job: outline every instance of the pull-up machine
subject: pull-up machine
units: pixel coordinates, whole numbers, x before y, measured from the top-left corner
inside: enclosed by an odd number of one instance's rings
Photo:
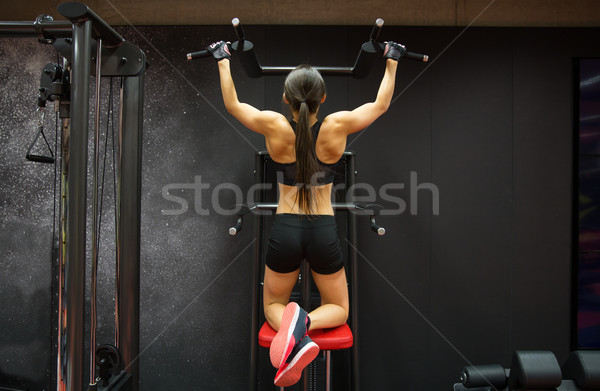
[[[331,205],[336,212],[345,212],[345,224],[337,226],[344,229],[347,243],[345,247],[346,259],[345,265],[348,275],[350,298],[350,314],[349,321],[351,332],[346,329],[336,333],[329,340],[340,337],[351,340],[342,349],[352,346],[350,361],[351,380],[347,383],[349,388],[357,391],[360,387],[359,371],[358,318],[358,295],[357,244],[357,215],[369,215],[371,230],[380,236],[385,234],[385,229],[377,224],[375,219],[382,206],[371,204],[360,204],[352,201],[352,195],[347,191],[355,185],[355,156],[353,152],[345,151],[335,174],[334,186],[336,202]],[[272,202],[276,197],[273,191],[261,190],[255,196],[256,204],[241,209],[237,217],[237,224],[229,229],[230,235],[235,235],[243,229],[244,215],[255,212],[254,233],[256,243],[252,276],[253,284],[251,295],[252,301],[250,376],[249,390],[262,390],[266,387],[259,387],[259,366],[260,358],[258,345],[265,346],[265,342],[270,343],[272,330],[266,325],[260,311],[262,299],[260,294],[261,278],[261,271],[264,267],[264,250],[266,234],[265,214],[259,211],[268,211],[272,214],[277,208],[277,204]],[[267,151],[259,151],[255,158],[255,184],[258,189],[263,189],[265,184],[274,184],[272,160]],[[310,312],[313,303],[310,278],[310,266],[305,261],[300,272],[300,286],[299,293],[293,292],[292,297],[300,302],[303,308]],[[317,389],[317,385],[312,379],[317,374],[310,375],[311,370],[307,366],[300,384],[302,390]],[[326,349],[325,390],[331,391],[331,355],[330,350]]]
[[[40,108],[49,99],[58,103],[62,127],[61,185],[58,257],[59,280],[57,378],[56,386],[59,391],[81,390],[85,388],[84,371],[85,290],[88,132],[89,108],[89,85],[91,73],[96,75],[96,144],[98,139],[100,76],[117,76],[122,78],[120,114],[117,207],[117,250],[117,277],[115,336],[115,351],[100,351],[102,358],[97,354],[95,341],[97,245],[92,249],[92,310],[90,352],[90,390],[97,390],[96,364],[113,361],[119,374],[108,386],[111,390],[138,389],[139,377],[139,293],[142,129],[144,74],[147,64],[143,51],[123,39],[116,31],[85,5],[77,2],[67,2],[58,5],[58,11],[67,21],[54,21],[50,16],[42,15],[33,22],[0,22],[0,37],[38,38],[40,42],[53,45],[57,52],[63,56],[62,64],[48,64],[45,69],[50,80],[40,93]],[[96,191],[97,163],[94,167],[94,214],[96,210]],[[31,160],[45,162],[50,159],[28,154]],[[97,226],[95,216],[92,242],[97,243]]]

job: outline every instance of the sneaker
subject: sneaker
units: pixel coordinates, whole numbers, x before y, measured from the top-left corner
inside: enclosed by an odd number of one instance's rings
[[[274,380],[274,384],[279,387],[288,387],[298,382],[301,377],[303,369],[313,361],[317,356],[320,350],[317,344],[312,341],[307,335],[296,345],[285,362],[278,371]]]
[[[276,368],[280,368],[286,360],[294,347],[307,333],[310,324],[310,320],[307,313],[295,302],[290,302],[286,307],[283,314],[280,327],[276,335],[273,339],[270,346],[270,357],[272,365]]]

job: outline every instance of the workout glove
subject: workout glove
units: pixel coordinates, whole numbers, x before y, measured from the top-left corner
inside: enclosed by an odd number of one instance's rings
[[[401,44],[399,44],[395,42],[389,41],[390,42],[386,42],[386,46],[383,55],[385,59],[392,59],[396,61],[397,61],[402,57],[403,57],[406,52],[405,46]]]
[[[211,53],[213,57],[217,62],[223,59],[231,59],[231,54],[229,48],[229,42],[221,41],[210,44],[206,49]]]

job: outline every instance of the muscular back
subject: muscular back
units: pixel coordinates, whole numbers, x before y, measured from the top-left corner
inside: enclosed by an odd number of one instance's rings
[[[339,128],[335,122],[331,120],[329,115],[323,122],[315,145],[315,152],[318,159],[324,163],[335,163],[340,159],[344,152],[346,144],[347,134]],[[283,121],[277,121],[276,127],[272,131],[265,134],[265,140],[267,149],[271,157],[276,161],[282,163],[290,163],[296,161],[294,150],[295,138],[296,137],[292,127],[282,114]],[[312,126],[317,121],[316,116],[310,124]]]

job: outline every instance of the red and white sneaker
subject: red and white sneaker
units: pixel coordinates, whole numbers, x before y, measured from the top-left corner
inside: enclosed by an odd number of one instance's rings
[[[274,384],[279,387],[288,387],[298,382],[301,377],[303,369],[315,359],[320,351],[319,346],[315,343],[306,335],[293,349],[285,363],[281,366],[276,375],[274,380]]]
[[[272,365],[276,368],[280,368],[292,351],[295,345],[303,339],[307,334],[308,329],[310,325],[310,320],[307,313],[295,302],[290,302],[286,307],[283,314],[280,327],[276,335],[273,339],[270,346],[270,357]]]

